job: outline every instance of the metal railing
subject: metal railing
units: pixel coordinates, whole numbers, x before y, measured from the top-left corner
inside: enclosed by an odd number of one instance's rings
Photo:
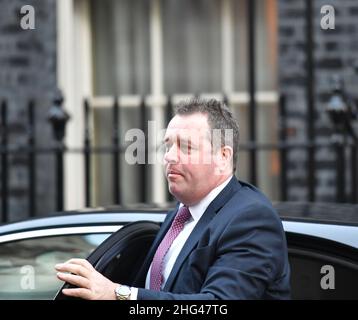
[[[121,102],[127,102],[131,99],[119,97],[113,97],[111,106],[113,117],[111,132],[111,145],[106,147],[100,146],[94,146],[91,138],[93,134],[90,124],[91,113],[94,107],[105,100],[99,98],[85,99],[83,105],[84,118],[83,147],[79,148],[68,148],[64,145],[65,127],[68,117],[62,107],[62,99],[57,96],[51,109],[49,118],[52,124],[55,143],[50,147],[38,147],[36,143],[35,130],[36,123],[34,115],[35,101],[28,102],[27,145],[15,146],[8,144],[7,129],[7,102],[2,100],[1,107],[0,165],[1,169],[1,198],[2,222],[8,221],[8,208],[10,192],[8,183],[9,167],[9,154],[19,154],[27,156],[28,184],[28,197],[29,217],[35,216],[37,206],[36,199],[37,179],[36,166],[38,154],[52,154],[56,157],[54,178],[56,190],[56,210],[62,211],[64,200],[64,169],[63,158],[65,153],[75,153],[83,155],[83,159],[85,194],[85,204],[88,208],[94,204],[91,195],[91,187],[94,180],[91,172],[92,158],[94,154],[108,154],[112,156],[113,188],[113,204],[123,204],[123,198],[120,182],[121,178],[121,154],[125,152],[126,146],[121,144],[122,138],[120,134],[120,121],[122,107]],[[284,201],[288,200],[289,181],[287,177],[288,167],[288,153],[292,150],[301,150],[305,152],[316,151],[322,148],[329,148],[335,150],[337,158],[336,165],[337,191],[335,201],[340,202],[350,202],[357,203],[357,144],[352,140],[345,139],[334,143],[330,141],[317,143],[314,139],[303,143],[293,143],[287,140],[287,127],[286,100],[282,95],[279,99],[279,122],[278,143],[259,143],[255,141],[249,141],[240,145],[240,152],[255,153],[262,151],[277,151],[280,155],[280,198]],[[146,160],[144,164],[138,164],[139,176],[138,174],[139,198],[142,202],[148,201],[146,190],[148,171],[148,165]],[[146,134],[147,133],[148,109],[147,101],[152,103],[151,97],[143,97],[137,101],[140,114],[140,122],[138,127]],[[165,107],[166,122],[168,123],[172,115],[173,99],[176,103],[182,96],[176,97],[167,97]],[[237,105],[243,102],[247,102],[243,95],[236,94],[231,96],[220,96],[230,105]],[[349,170],[351,177],[350,196],[346,197],[346,184],[345,175],[347,171],[347,162],[350,166]],[[250,178],[255,177],[256,157],[249,157]],[[307,178],[307,189],[315,190],[314,180]],[[351,159],[346,159],[345,154],[349,150]],[[312,194],[308,193],[307,201],[312,201]],[[169,193],[166,198],[170,200]],[[310,161],[306,164],[310,167]],[[136,106],[133,102],[132,107]]]

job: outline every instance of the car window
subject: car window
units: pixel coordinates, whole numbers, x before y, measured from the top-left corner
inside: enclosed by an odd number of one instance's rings
[[[53,299],[57,291],[63,283],[56,278],[55,264],[63,262],[71,258],[85,258],[101,243],[111,234],[87,234],[85,235],[67,235],[29,239],[22,240],[0,244],[0,299]]]
[[[293,299],[357,299],[358,295],[357,286],[358,288],[358,251],[353,247],[348,246],[338,242],[317,237],[311,237],[306,235],[287,233],[288,247],[291,270],[291,290]]]
[[[358,274],[358,264],[353,262],[322,254],[318,254],[308,251],[299,251],[291,252],[290,256],[292,299],[318,299],[322,300],[331,299],[358,299],[358,294],[357,288],[358,284],[357,272]]]

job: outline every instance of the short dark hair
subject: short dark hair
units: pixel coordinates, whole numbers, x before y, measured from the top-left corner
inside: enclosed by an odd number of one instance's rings
[[[228,107],[225,103],[215,99],[192,98],[192,99],[180,102],[174,109],[176,115],[191,115],[196,113],[200,113],[204,114],[208,116],[208,123],[211,130],[218,129],[221,131],[221,145],[222,147],[228,143],[233,149],[233,172],[235,172],[238,158],[239,136],[239,127],[237,122],[232,113]],[[225,141],[225,129],[231,129],[233,133],[233,141]]]

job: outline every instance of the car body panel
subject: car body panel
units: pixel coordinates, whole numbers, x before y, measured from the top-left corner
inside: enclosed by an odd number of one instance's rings
[[[289,221],[283,221],[283,224],[285,232],[288,232],[307,235],[321,238],[325,239],[329,239],[358,249],[358,226],[334,225],[326,223],[321,223]]]
[[[160,223],[164,221],[166,215],[166,211],[153,213],[135,212],[105,213],[99,212],[69,215],[64,215],[56,217],[47,217],[39,219],[30,220],[23,222],[0,226],[0,243],[17,240],[25,238],[49,236],[61,234],[94,233],[113,232],[118,230],[118,226],[137,221],[143,221],[147,220]],[[283,227],[286,232],[290,232],[324,238],[357,248],[358,248],[358,225],[345,225],[341,223],[332,223],[316,221],[288,221],[283,218]]]

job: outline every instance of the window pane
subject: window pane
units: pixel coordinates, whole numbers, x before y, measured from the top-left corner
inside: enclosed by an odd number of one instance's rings
[[[262,91],[277,90],[277,36],[277,17],[276,0],[267,0],[265,1],[256,1],[255,20],[255,48],[256,54],[255,58],[256,66],[256,80],[257,90]],[[247,26],[248,22],[247,11],[247,5],[248,1],[244,0],[236,0],[231,2],[233,3],[234,34],[235,86],[235,91],[247,91],[248,63],[248,49]]]
[[[357,273],[358,267],[355,261],[347,259],[347,256],[341,257],[336,255],[332,256],[321,251],[319,256],[316,251],[312,251],[299,248],[299,252],[290,252],[289,257],[291,269],[291,283],[292,299],[311,299],[318,300],[341,299],[357,299],[357,288],[358,282]],[[327,272],[322,272],[323,266],[330,266],[334,272],[329,274],[334,277],[329,281],[327,277]],[[334,284],[334,289],[326,289],[322,288],[322,283],[326,284],[328,283]],[[346,253],[344,247],[341,254]],[[325,276],[326,281],[322,278]]]
[[[90,234],[88,235],[81,235],[61,236],[23,240],[19,241],[2,244],[0,246],[0,299],[53,299],[56,293],[63,283],[56,278],[55,264],[64,262],[71,258],[85,258],[102,242],[111,234]]]
[[[216,0],[162,0],[163,32],[164,70],[164,90],[166,94],[184,93],[221,92],[221,23],[220,14],[221,10],[220,1]]]
[[[104,206],[113,205],[114,201],[113,195],[114,191],[113,187],[115,178],[113,167],[113,153],[99,153],[93,155],[95,169],[94,202],[94,206]],[[140,194],[139,178],[140,172],[140,164],[130,164],[126,161],[125,152],[121,152],[119,157],[120,165],[120,191],[122,203],[137,203],[141,201]],[[113,122],[113,113],[112,109],[100,108],[94,110],[94,127],[95,133],[94,142],[94,146],[108,146],[112,143],[110,130]],[[136,144],[137,138],[129,136],[126,141],[126,133],[131,129],[139,127],[140,119],[140,108],[122,108],[120,111],[119,136],[121,145],[126,146]],[[148,201],[150,198],[150,190],[148,190]],[[143,148],[139,151],[145,152],[145,148]],[[134,159],[137,156],[133,155]]]
[[[92,23],[93,29],[94,68],[95,72],[94,77],[95,84],[94,95],[134,94],[145,94],[149,92],[150,86],[150,62],[149,9],[150,1],[112,0],[91,0]]]

